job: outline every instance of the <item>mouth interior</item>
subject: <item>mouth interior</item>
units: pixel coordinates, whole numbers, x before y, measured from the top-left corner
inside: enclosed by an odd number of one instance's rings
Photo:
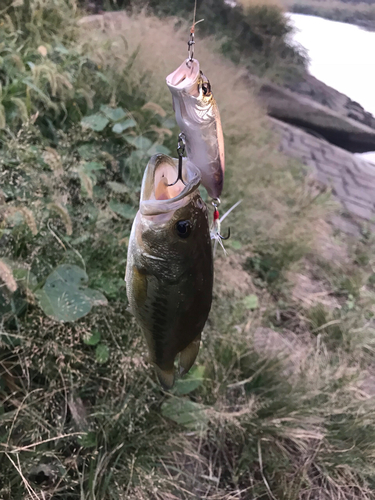
[[[197,78],[199,74],[199,63],[194,60],[192,61],[186,61],[179,66],[176,70],[167,77],[167,83],[175,87],[182,87],[187,86],[194,83]]]
[[[173,166],[165,162],[161,162],[158,166],[155,172],[154,177],[154,185],[153,194],[155,200],[166,200],[174,198],[180,194],[183,190],[185,186],[180,180],[172,186],[168,185],[175,182],[177,177],[177,169]]]
[[[183,82],[187,77],[186,73],[181,71],[177,70],[171,81],[172,85],[176,86]]]
[[[179,67],[175,72],[171,80],[171,84],[174,86],[176,86],[180,84],[188,78],[188,76],[183,68]]]

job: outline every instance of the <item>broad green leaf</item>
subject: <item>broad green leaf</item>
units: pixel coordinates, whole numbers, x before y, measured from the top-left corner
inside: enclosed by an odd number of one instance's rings
[[[136,126],[136,122],[135,121],[133,118],[130,118],[120,123],[116,123],[113,127],[112,130],[114,133],[121,134],[121,133],[129,128],[135,127]]]
[[[87,273],[77,266],[69,264],[64,264],[57,267],[48,277],[42,289],[38,290],[35,294],[39,302],[40,306],[46,314],[58,321],[65,322],[72,322],[84,316],[89,313],[93,305],[97,305],[98,294],[103,297],[101,293],[86,288],[88,280]]]
[[[186,398],[172,397],[162,404],[161,411],[164,416],[172,420],[178,424],[191,429],[201,429],[207,427],[208,419],[204,406],[198,403],[196,403]]]
[[[143,136],[134,137],[128,135],[125,137],[128,143],[129,143],[138,149],[143,150],[141,151],[147,152],[150,148],[152,146],[152,142],[147,138]]]
[[[98,344],[100,345],[97,345],[95,352],[96,359],[98,363],[103,364],[107,362],[109,358],[109,351],[107,346],[103,344]]]
[[[87,289],[84,290],[85,295],[90,299],[92,306],[98,306],[107,305],[108,303],[107,299],[106,298],[100,291],[87,288]]]
[[[109,120],[113,122],[117,122],[124,119],[127,115],[121,107],[116,108],[112,108],[108,106],[102,105],[101,104],[100,110]]]
[[[85,271],[81,268],[75,265],[67,264],[62,264],[55,269],[51,275],[47,278],[46,283],[48,282],[52,283],[54,281],[73,285],[78,287],[86,285],[88,281],[88,277]]]
[[[97,330],[93,330],[90,337],[83,340],[83,342],[87,345],[94,346],[98,344],[100,342],[101,336],[100,332]]]
[[[172,118],[166,118],[162,123],[163,127],[170,129],[174,128],[176,125],[176,123],[174,119]]]
[[[109,204],[109,206],[114,212],[123,217],[129,220],[135,219],[134,218],[137,212],[137,209],[130,205],[121,203],[115,200],[111,200]]]
[[[61,322],[73,322],[86,315],[91,311],[91,301],[83,294],[81,292],[74,289],[70,289],[61,283],[49,283],[35,293],[40,305],[46,315],[51,317]]]
[[[87,172],[89,172],[103,170],[106,168],[104,164],[99,162],[87,162],[89,163],[85,163],[83,169]]]
[[[166,147],[162,145],[158,144],[153,144],[149,150],[148,149],[147,154],[151,156],[155,154],[161,153],[162,154],[168,155],[170,154],[170,150]]]
[[[247,309],[252,310],[254,310],[258,308],[259,307],[258,298],[256,295],[252,294],[247,296],[243,299],[243,303]]]
[[[145,152],[144,152],[140,150],[133,150],[129,156],[125,159],[125,163],[131,172],[144,167],[146,165]],[[131,182],[131,178],[127,179],[126,177],[125,180],[127,184]],[[137,181],[138,186],[139,188],[139,181]]]
[[[205,368],[202,366],[197,366],[190,370],[190,371],[184,378],[177,380],[175,386],[175,390],[176,394],[180,395],[184,395],[188,394],[198,388],[202,384]]]
[[[102,115],[103,114],[96,113],[96,114],[84,117],[81,121],[81,125],[84,127],[98,132],[103,131],[108,124],[109,122],[108,118]]]
[[[86,143],[88,144],[84,144],[78,148],[78,152],[80,156],[84,159],[88,160],[98,155],[98,148],[96,144]]]
[[[129,191],[128,187],[124,184],[123,184],[116,182],[112,181],[114,182],[109,181],[111,182],[107,182],[107,185],[113,192],[118,193],[125,193],[129,192]]]

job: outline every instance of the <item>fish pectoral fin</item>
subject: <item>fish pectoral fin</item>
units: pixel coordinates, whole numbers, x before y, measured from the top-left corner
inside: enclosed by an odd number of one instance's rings
[[[180,354],[180,375],[185,375],[191,368],[195,361],[199,351],[201,338],[201,333],[194,340],[194,341],[189,344]]]
[[[174,367],[170,370],[162,370],[158,365],[154,364],[159,381],[162,387],[166,390],[168,390],[172,388],[174,384],[175,378],[175,371]]]

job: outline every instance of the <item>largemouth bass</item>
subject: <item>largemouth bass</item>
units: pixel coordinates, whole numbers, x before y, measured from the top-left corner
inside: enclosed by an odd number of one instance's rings
[[[199,62],[195,59],[187,59],[174,72],[167,76],[166,82],[172,94],[173,104],[177,123],[185,136],[187,157],[200,171],[202,184],[207,190],[209,195],[213,198],[218,198],[222,192],[223,186],[225,165],[224,152],[224,140],[219,111],[213,95],[210,83],[200,70]]]
[[[130,308],[142,330],[149,350],[150,360],[155,366],[159,380],[165,388],[172,388],[175,377],[174,363],[176,356],[180,353],[180,374],[187,373],[193,364],[199,350],[201,334],[211,308],[213,279],[213,263],[207,209],[199,193],[200,175],[197,169],[185,158],[183,166],[183,175],[186,186],[180,181],[172,186],[167,186],[175,181],[177,174],[177,161],[159,153],[151,158],[146,168],[142,182],[140,207],[133,224],[128,249],[128,255],[125,281]]]

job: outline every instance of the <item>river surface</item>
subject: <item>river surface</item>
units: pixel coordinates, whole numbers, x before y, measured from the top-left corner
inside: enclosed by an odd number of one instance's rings
[[[310,61],[309,66],[310,73],[321,81],[343,93],[363,106],[365,110],[375,115],[375,32],[370,32],[353,25],[332,21],[313,16],[290,13],[286,14],[291,20],[296,29],[292,37],[293,43],[298,43],[306,49]],[[375,152],[360,155],[375,163]]]

